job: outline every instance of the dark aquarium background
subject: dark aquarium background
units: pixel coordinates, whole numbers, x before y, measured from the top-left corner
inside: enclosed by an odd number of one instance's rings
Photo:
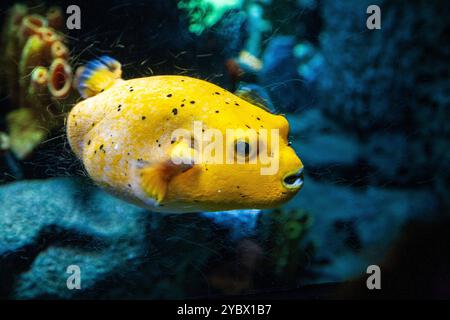
[[[2,1],[0,6],[2,33],[0,53],[0,298],[9,299],[63,298],[68,299],[155,299],[211,297],[322,298],[403,297],[450,298],[450,5],[449,1],[327,0],[263,0],[29,1]],[[54,77],[55,91],[29,92],[29,70],[24,78],[20,66],[35,67],[42,65],[24,50],[13,19],[37,13],[49,22],[61,38],[61,68],[69,66],[71,70],[104,53],[122,62],[126,78],[155,75],[180,74],[206,79],[231,91],[249,84],[271,99],[278,112],[287,116],[291,126],[290,141],[305,165],[305,185],[292,201],[274,210],[245,210],[212,213],[166,214],[151,213],[113,197],[95,186],[69,148],[64,131],[64,116],[79,97],[71,88],[62,98],[56,95],[63,88],[65,79]],[[382,273],[382,291],[366,289],[367,266],[379,265]],[[81,8],[81,30],[66,28],[66,8],[75,3]],[[381,30],[369,30],[366,25],[368,5],[381,7]],[[71,264],[81,267],[81,290],[69,290],[66,284]],[[51,57],[43,57],[46,69],[55,62]]]

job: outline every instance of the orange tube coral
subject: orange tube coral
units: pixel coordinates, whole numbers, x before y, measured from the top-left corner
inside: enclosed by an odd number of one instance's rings
[[[11,142],[11,150],[18,158],[23,159],[30,155],[36,146],[54,129],[63,124],[64,114],[70,107],[76,98],[72,87],[73,77],[72,70],[69,64],[70,52],[64,42],[64,35],[58,31],[64,27],[64,18],[62,10],[54,6],[46,11],[42,8],[32,8],[25,5],[15,5],[8,13],[1,40],[0,51],[1,66],[0,71],[0,84],[7,83],[4,94],[9,96],[14,110],[8,113],[6,120]]]
[[[45,44],[39,35],[33,35],[29,37],[25,44],[20,58],[18,67],[19,71],[19,92],[11,92],[12,96],[19,95],[17,98],[21,107],[23,107],[24,103],[23,99],[28,88],[30,81],[29,75],[35,67],[40,65],[44,65],[45,61]]]
[[[41,27],[37,29],[37,31],[43,41],[50,46],[55,42],[61,40],[61,38],[53,29],[46,27]]]
[[[64,59],[68,59],[69,55],[69,51],[67,47],[60,41],[56,41],[51,45],[50,54],[51,58],[53,59],[60,58]]]
[[[20,26],[19,31],[19,37],[20,47],[22,47],[30,36],[40,34],[39,29],[47,26],[47,21],[41,16],[36,14],[32,14],[24,17]]]
[[[49,69],[48,86],[49,91],[52,97],[58,99],[62,99],[68,96],[71,90],[73,76],[72,75],[72,70],[70,66],[65,59],[57,58],[52,63]]]
[[[31,88],[37,92],[45,90],[48,80],[48,70],[44,67],[36,67],[33,71],[31,75]]]
[[[48,85],[49,73],[47,68],[39,66],[34,69],[31,74],[31,78],[29,87],[27,92],[25,105],[30,109],[42,119],[47,119],[47,121],[52,120],[48,116],[52,113],[49,107],[51,104],[50,98],[47,87]]]
[[[55,29],[59,29],[63,28],[64,24],[64,16],[62,10],[58,7],[50,7],[46,14],[46,18],[48,22],[48,26]]]

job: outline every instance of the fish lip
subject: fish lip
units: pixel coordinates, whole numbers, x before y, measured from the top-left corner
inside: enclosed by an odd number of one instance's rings
[[[282,179],[282,183],[285,188],[289,190],[296,191],[300,190],[303,186],[304,182],[304,169],[302,166],[302,168],[292,171],[286,174]]]

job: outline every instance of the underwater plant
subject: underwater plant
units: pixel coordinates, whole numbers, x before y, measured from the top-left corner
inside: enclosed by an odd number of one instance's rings
[[[199,35],[206,29],[214,25],[219,21],[226,11],[233,9],[241,9],[244,0],[181,0],[178,4],[178,8],[185,10],[188,14],[190,21],[189,30],[193,33]]]
[[[261,224],[261,233],[265,239],[267,248],[271,251],[271,255],[269,263],[272,265],[269,269],[274,271],[276,275],[288,280],[293,279],[298,275],[299,271],[305,268],[309,255],[313,253],[313,244],[305,242],[305,236],[313,223],[312,216],[309,212],[299,208],[285,209],[281,208],[270,211],[267,215],[263,215],[263,220]]]
[[[64,22],[62,12],[58,7],[51,7],[47,11],[32,9],[22,4],[16,4],[8,12],[2,35],[2,46],[1,59],[2,71],[1,78],[6,84],[6,90],[14,109],[6,117],[12,151],[18,159],[23,159],[29,156],[38,144],[42,142],[47,137],[49,132],[63,124],[63,114],[70,100],[70,96],[74,97],[72,87],[72,69],[69,63],[69,50],[65,43],[65,36],[57,30],[62,28]]]

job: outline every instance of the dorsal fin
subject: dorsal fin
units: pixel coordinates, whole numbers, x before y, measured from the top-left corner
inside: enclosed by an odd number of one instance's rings
[[[267,92],[260,86],[253,84],[241,83],[235,93],[236,95],[250,103],[259,107],[268,112],[275,114],[277,112]]]
[[[77,88],[81,96],[85,98],[93,96],[108,89],[118,79],[120,79],[122,74],[121,65],[117,60],[105,55],[90,61],[86,64],[77,81]]]

